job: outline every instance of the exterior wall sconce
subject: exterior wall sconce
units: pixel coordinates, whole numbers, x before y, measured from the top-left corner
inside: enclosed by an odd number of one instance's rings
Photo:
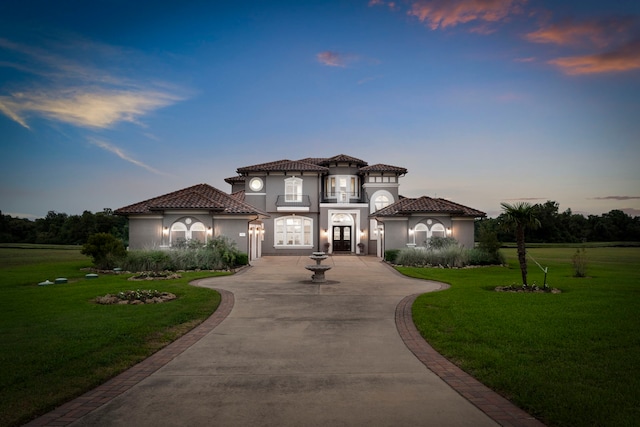
[[[212,234],[212,227],[208,227],[207,232],[207,233],[210,237]]]
[[[163,231],[163,235],[165,235],[165,236],[169,234],[169,229],[168,227],[164,227],[162,233]]]
[[[413,228],[409,228],[409,234],[412,235],[413,235],[414,231],[414,230]]]
[[[449,234],[449,237],[452,233],[451,227],[447,227],[446,232],[448,236]]]

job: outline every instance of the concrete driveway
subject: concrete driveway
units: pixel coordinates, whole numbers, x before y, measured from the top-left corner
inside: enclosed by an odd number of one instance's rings
[[[135,381],[94,408],[82,412],[72,425],[81,426],[471,426],[496,426],[496,422],[462,396],[425,366],[407,347],[399,335],[395,319],[396,306],[408,295],[440,290],[441,283],[409,279],[399,274],[375,257],[334,256],[323,262],[334,267],[326,273],[328,284],[310,284],[310,273],[303,266],[313,263],[307,257],[263,257],[238,275],[200,280],[197,285],[228,291],[233,294],[233,307],[226,318],[169,358]]]

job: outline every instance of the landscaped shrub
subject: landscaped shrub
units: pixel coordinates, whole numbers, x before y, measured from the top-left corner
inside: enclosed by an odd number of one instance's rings
[[[458,242],[454,238],[450,237],[442,237],[434,236],[429,239],[429,249],[443,249],[452,246],[458,246]]]
[[[397,249],[388,249],[390,250],[385,250],[385,254],[384,258],[387,262],[392,263],[396,263],[396,261],[397,257],[401,250]]]
[[[498,251],[492,252],[488,252],[480,248],[476,248],[468,250],[467,255],[468,265],[502,265],[506,263],[505,257],[502,253]]]
[[[236,265],[240,266],[247,265],[249,264],[248,254],[244,253],[241,252],[236,255]]]
[[[88,241],[83,246],[81,252],[83,254],[91,257],[95,266],[100,269],[113,269],[126,255],[126,250],[121,240],[108,233],[97,233],[89,237]]]
[[[126,258],[122,263],[121,267],[127,271],[202,270],[227,270],[239,265],[248,265],[248,256],[237,249],[234,242],[225,237],[216,237],[204,245],[196,241],[186,241],[169,250],[135,250],[129,251]]]
[[[396,264],[408,266],[432,266],[455,267],[461,267],[467,264],[466,253],[464,248],[457,244],[443,247],[441,249],[411,248],[401,250],[396,260]]]
[[[437,249],[431,248],[409,248],[400,250],[395,260],[395,264],[420,267],[425,266],[438,266],[451,268],[455,267],[457,268],[469,265],[499,265],[504,264],[504,257],[499,251],[494,254],[490,254],[480,249],[466,249],[457,243],[454,244],[448,243]]]

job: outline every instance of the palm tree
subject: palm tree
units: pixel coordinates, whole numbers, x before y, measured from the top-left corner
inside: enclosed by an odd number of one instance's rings
[[[503,211],[503,223],[508,229],[515,230],[517,249],[517,253],[522,276],[523,285],[527,285],[527,270],[526,257],[525,234],[525,229],[529,228],[534,229],[540,227],[541,223],[535,216],[535,212],[532,205],[525,202],[517,203],[513,205],[503,202],[501,204]]]

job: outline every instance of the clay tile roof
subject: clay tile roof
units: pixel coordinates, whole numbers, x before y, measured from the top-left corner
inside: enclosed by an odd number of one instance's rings
[[[221,213],[230,214],[254,214],[268,216],[267,214],[240,200],[207,184],[200,184],[180,190],[117,209],[114,213],[122,215],[139,214],[143,214],[170,209],[204,209]]]
[[[332,163],[341,162],[353,163],[359,166],[367,166],[368,163],[360,159],[342,154],[329,158],[325,159],[318,164],[324,165]]]
[[[425,196],[418,198],[404,198],[386,207],[375,212],[372,216],[404,216],[413,213],[423,212],[436,213],[445,213],[463,216],[476,217],[485,217],[485,213],[454,202],[439,198],[432,198]]]
[[[230,194],[230,196],[236,199],[244,202],[245,198],[245,190],[240,190]]]
[[[319,165],[327,160],[327,158],[304,158],[306,159],[301,159],[297,161]]]
[[[245,182],[246,178],[245,176],[235,176],[233,177],[226,178],[223,180],[229,184],[231,184]]]
[[[287,159],[255,165],[238,168],[237,171],[240,174],[252,172],[288,171],[315,172],[326,172],[328,169],[319,165],[302,161],[292,161]]]
[[[383,164],[376,164],[374,165],[367,166],[360,168],[360,172],[393,172],[399,174],[407,174],[407,169],[405,168],[394,166]]]

